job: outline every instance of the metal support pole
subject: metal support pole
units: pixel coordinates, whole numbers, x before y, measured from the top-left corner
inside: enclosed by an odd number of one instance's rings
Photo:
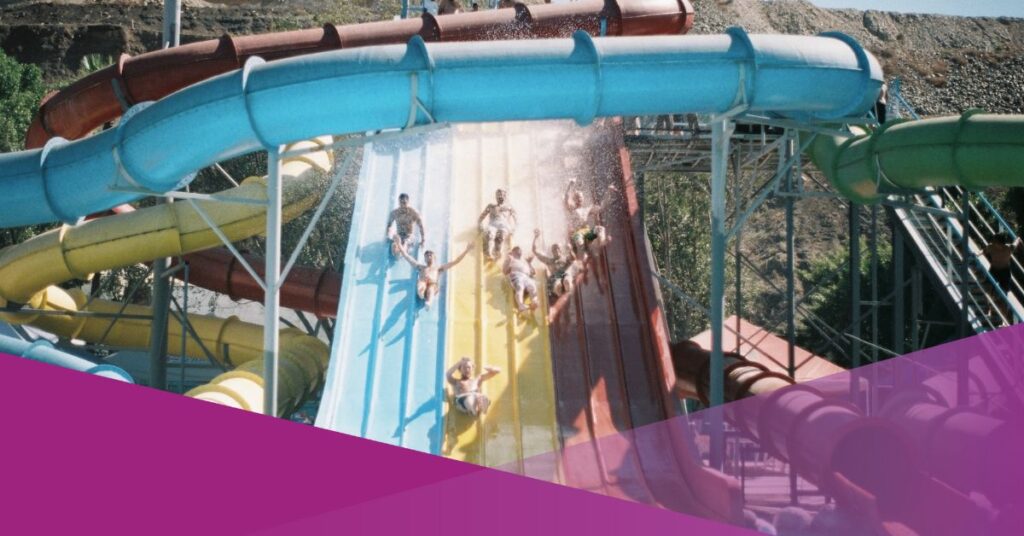
[[[961,213],[959,218],[961,230],[960,244],[961,260],[958,268],[960,283],[961,306],[958,327],[958,338],[962,339],[968,336],[968,308],[970,288],[968,284],[970,253],[969,244],[970,206],[969,191],[963,188],[960,200]],[[957,406],[965,406],[969,404],[969,375],[968,360],[965,356],[957,362]]]
[[[787,328],[786,332],[788,357],[787,362],[787,375],[795,380],[796,370],[795,347],[795,324],[796,312],[795,289],[795,247],[794,210],[795,196],[789,195],[785,199],[786,241],[786,272]],[[790,502],[794,505],[798,504],[797,476],[792,462],[789,467]],[[786,193],[794,193],[794,171],[791,166],[786,172]],[[793,156],[795,141],[791,137],[787,140],[785,148],[787,160]]]
[[[263,411],[265,415],[277,416],[278,408],[279,323],[280,308],[279,303],[280,285],[278,279],[280,274],[282,193],[280,148],[268,150],[267,197],[268,201],[266,229],[265,281],[264,355],[263,371],[264,389]]]
[[[725,258],[726,242],[726,185],[729,166],[729,142],[734,126],[731,120],[717,118],[712,121],[711,231],[711,273],[710,296],[711,352],[709,372],[710,402],[711,407],[721,406],[724,401],[724,358],[723,351]],[[724,429],[722,410],[711,412],[710,465],[717,469],[723,468],[724,442]]]
[[[151,325],[149,352],[149,360],[150,386],[163,390],[167,388],[166,365],[168,313],[170,302],[170,282],[166,273],[169,265],[168,258],[158,258],[153,261],[154,280],[152,301],[153,321]],[[176,46],[180,43],[179,31],[180,27],[180,0],[165,0],[162,39],[164,48]],[[170,201],[158,198],[157,203]]]
[[[878,269],[879,265],[878,246],[878,204],[871,205],[870,215],[871,227],[869,237],[871,290],[871,311],[870,315],[872,332],[870,340],[872,344],[871,353],[873,363],[878,361],[878,353],[879,341],[878,332],[879,328],[878,303],[879,294],[878,289]]]
[[[742,226],[736,226],[733,237],[734,241],[735,260],[734,275],[735,299],[734,309],[736,317],[735,336],[735,351],[740,354],[742,345],[741,326],[743,313],[742,308],[742,286],[741,281],[742,255],[741,246]],[[741,183],[742,171],[740,146],[738,146],[732,161],[733,165],[734,182],[733,195],[735,211],[737,218],[742,207],[740,202],[741,196]]]
[[[164,0],[163,30],[162,37],[162,48],[167,48],[179,46],[180,40],[181,0]]]
[[[892,240],[893,246],[893,279],[894,283],[893,316],[894,329],[893,334],[893,351],[898,355],[902,355],[904,351],[905,331],[905,322],[904,285],[905,281],[904,266],[904,251],[903,236],[897,226],[893,225],[892,230],[893,236]]]
[[[850,347],[851,369],[855,369],[860,366],[860,344],[861,331],[860,312],[861,306],[860,285],[861,271],[860,273],[861,256],[860,239],[861,235],[860,208],[859,204],[851,202],[849,206],[849,261],[850,283],[850,296],[851,332]],[[853,402],[859,406],[859,375],[855,372],[850,373],[850,392]]]
[[[166,273],[168,264],[166,257],[153,260],[153,267],[154,279],[152,301],[152,317],[149,351],[149,387],[165,390],[167,386],[166,366],[168,321],[168,313],[170,298],[170,283]]]
[[[922,276],[920,269],[915,266],[911,272],[911,350],[916,351],[922,348],[923,343],[920,338],[920,324],[923,307]]]

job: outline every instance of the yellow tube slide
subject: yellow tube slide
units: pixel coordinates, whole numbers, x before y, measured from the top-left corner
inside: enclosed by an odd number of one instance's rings
[[[189,203],[181,202],[148,208],[52,230],[0,252],[0,303],[24,303],[35,309],[116,313],[122,304],[103,300],[88,300],[79,290],[67,291],[53,285],[75,278],[83,279],[96,272],[170,256],[177,256],[219,245],[219,239]],[[191,314],[188,318],[202,342],[220,363],[237,368],[186,394],[195,397],[253,411],[262,409],[262,327],[242,322],[233,317],[227,319]],[[279,414],[288,414],[320,385],[330,352],[325,343],[291,328],[281,331],[280,352],[281,374]],[[28,323],[60,336],[127,348],[147,348],[149,343],[150,321],[144,320],[112,319],[23,313],[2,313],[0,318],[12,323]],[[286,222],[311,208],[319,198],[317,178],[332,166],[329,150],[286,159],[282,164],[283,188],[283,216]],[[233,242],[264,232],[266,211],[264,206],[199,200],[201,208]],[[265,200],[265,179],[251,177],[238,187],[225,191],[221,196]],[[329,137],[289,145],[288,150],[327,146]],[[206,358],[201,346],[189,337],[186,349],[187,357]],[[169,341],[181,336],[181,324],[172,318],[169,324]],[[150,315],[149,307],[127,306],[125,314]]]

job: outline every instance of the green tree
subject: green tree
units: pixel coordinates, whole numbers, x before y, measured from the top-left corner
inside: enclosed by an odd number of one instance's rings
[[[0,122],[0,152],[18,151],[24,147],[24,135],[35,111],[44,94],[45,89],[39,68],[32,65],[24,65],[0,51]]]

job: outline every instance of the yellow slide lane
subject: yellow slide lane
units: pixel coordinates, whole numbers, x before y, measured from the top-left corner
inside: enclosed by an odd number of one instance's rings
[[[454,155],[451,222],[454,243],[449,251],[458,251],[471,240],[479,246],[447,276],[449,297],[447,366],[466,355],[474,360],[479,372],[486,366],[499,366],[503,372],[483,383],[483,391],[492,401],[490,412],[477,419],[460,413],[449,403],[446,422],[445,453],[450,457],[481,465],[508,468],[523,474],[551,480],[558,471],[552,455],[523,462],[525,458],[557,452],[559,447],[549,338],[545,315],[547,309],[542,272],[538,267],[538,283],[542,304],[532,316],[517,316],[511,289],[501,271],[502,259],[493,263],[485,260],[477,218],[485,206],[493,201],[496,188],[508,189],[510,203],[518,212],[518,227],[513,242],[529,251],[533,230],[540,221],[537,212],[539,189],[530,164],[530,131],[511,125],[461,125],[454,138]]]
[[[78,290],[67,291],[53,285],[104,270],[150,261],[155,258],[183,255],[219,245],[219,239],[187,201],[151,207],[70,226],[63,226],[0,251],[0,304],[24,303],[33,309],[117,313],[122,304],[103,300],[89,300]],[[187,394],[243,409],[260,411],[262,407],[262,327],[242,322],[233,317],[227,319],[191,314],[188,319],[206,348],[225,366],[238,367]],[[0,318],[11,323],[28,323],[59,336],[126,348],[148,348],[150,320],[112,319],[24,313],[0,313]],[[281,330],[280,351],[282,377],[279,414],[288,412],[320,385],[330,352],[325,343],[292,329]],[[320,196],[318,179],[332,167],[330,151],[320,151],[288,159],[282,163],[284,221],[289,221],[312,207]],[[201,207],[232,242],[264,232],[267,211],[264,206],[199,200]],[[265,179],[251,177],[239,186],[219,195],[265,200]],[[323,147],[331,142],[329,137],[289,145],[288,150]],[[204,349],[190,338],[185,351],[188,357],[205,359]],[[172,316],[168,336],[171,341],[181,338],[181,326]],[[129,306],[123,312],[133,315],[151,315],[149,307]]]

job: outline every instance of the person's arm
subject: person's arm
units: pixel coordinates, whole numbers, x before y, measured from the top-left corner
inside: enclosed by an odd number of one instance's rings
[[[396,210],[392,210],[387,221],[385,232],[386,230],[386,236],[390,237],[390,231],[392,226],[395,222],[396,218]]]
[[[501,372],[501,368],[490,366],[486,366],[483,371],[478,378],[478,389],[483,382],[495,376]]]
[[[458,380],[455,376],[455,374],[463,360],[460,360],[451,366],[447,371],[445,376],[448,382],[454,386],[458,384]]]
[[[566,208],[570,210],[574,208],[571,204],[571,197],[576,184],[576,180],[577,179],[573,178],[569,180],[564,194],[563,203]]]
[[[512,224],[513,228],[519,227],[518,226],[518,221],[517,214],[514,208],[510,207],[510,217],[512,221]]]
[[[546,256],[539,251],[537,247],[537,243],[541,235],[541,231],[539,229],[535,229],[534,234],[534,239],[532,245],[532,251],[533,255],[543,263],[549,266],[553,263],[554,259]]]
[[[425,238],[426,236],[425,229],[422,218],[419,212],[414,210],[415,222],[418,227],[420,231],[421,239],[424,243],[426,242]]]
[[[409,255],[406,249],[396,237],[395,242],[400,253],[411,265],[418,269],[422,269],[426,267],[425,265],[419,262],[414,258]]]
[[[480,215],[478,219],[478,225],[481,224],[488,215],[490,211],[492,205],[488,204],[485,208]]]
[[[463,260],[466,255],[472,250],[474,246],[472,242],[466,245],[467,246],[460,255],[453,260],[447,263],[442,265],[439,269],[440,271],[444,271],[449,269],[453,267]]]

